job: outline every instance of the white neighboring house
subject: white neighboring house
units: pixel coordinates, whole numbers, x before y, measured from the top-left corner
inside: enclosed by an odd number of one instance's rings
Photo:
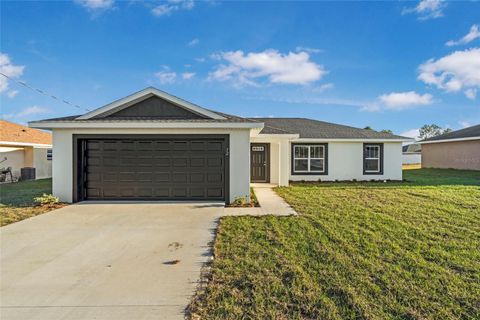
[[[229,203],[240,197],[249,197],[251,182],[261,182],[287,186],[290,181],[377,180],[402,180],[402,143],[413,140],[395,135],[303,118],[243,118],[203,108],[155,88],[150,87],[82,115],[30,122],[30,127],[53,130],[53,148],[55,156],[53,160],[53,193],[66,203],[88,200],[217,200]]]
[[[16,178],[20,177],[21,168],[28,167],[35,167],[36,179],[50,178],[52,175],[52,136],[50,133],[34,129],[4,120],[0,120],[0,168],[12,167],[12,175]]]
[[[402,164],[421,164],[422,162],[421,145],[416,143],[411,143],[413,144],[404,145],[402,148]]]

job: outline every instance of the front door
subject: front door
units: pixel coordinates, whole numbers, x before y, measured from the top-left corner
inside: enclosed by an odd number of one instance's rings
[[[251,143],[251,182],[269,182],[269,169],[270,165],[269,160],[270,162],[269,151],[269,144],[265,143]]]

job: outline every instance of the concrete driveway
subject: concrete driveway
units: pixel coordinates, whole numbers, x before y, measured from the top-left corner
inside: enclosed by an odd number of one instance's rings
[[[184,309],[196,287],[202,264],[210,258],[209,242],[213,240],[217,220],[223,212],[223,204],[193,204],[124,203],[120,204],[87,203],[73,205],[1,228],[1,289],[0,293],[1,319],[103,319],[184,319]]]

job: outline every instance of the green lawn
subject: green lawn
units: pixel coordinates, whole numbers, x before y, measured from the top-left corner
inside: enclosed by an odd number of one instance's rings
[[[35,206],[33,198],[40,196],[44,193],[51,194],[51,189],[52,179],[41,179],[8,184],[4,184],[0,185],[0,226],[2,226],[28,218],[43,213],[48,212],[56,207]]]
[[[205,291],[197,296],[192,304],[193,318],[212,319],[480,319],[480,172],[451,170],[417,169],[404,172],[405,183],[301,183],[276,190],[302,215],[295,217],[226,217],[221,220],[214,247],[215,258]]]

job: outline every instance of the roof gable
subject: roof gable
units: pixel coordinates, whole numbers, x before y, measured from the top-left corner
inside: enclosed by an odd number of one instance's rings
[[[179,116],[184,115],[188,117],[183,119],[191,119],[192,115],[193,114],[201,118],[224,120],[224,117],[216,113],[198,106],[189,102],[152,87],[150,87],[138,92],[87,113],[77,118],[79,120],[85,120],[97,118],[104,118],[116,114],[133,106],[135,106],[132,111],[124,111],[123,116],[126,114],[134,114],[143,111],[157,114],[157,118],[175,116],[177,120]],[[149,100],[149,103],[138,104],[153,97],[165,101],[165,103],[158,103],[158,100]],[[178,108],[184,110],[178,110],[174,113],[173,108]],[[163,110],[168,113],[163,115],[159,112]],[[156,106],[160,106],[160,110],[154,110]],[[188,114],[184,112],[185,110]],[[141,115],[140,117],[145,117]]]
[[[94,116],[93,119],[107,118],[108,119],[131,119],[133,118],[140,119],[204,119],[208,117],[194,112],[190,110],[179,106],[157,96],[153,95],[148,97],[145,99],[127,106],[112,109],[101,114]]]

